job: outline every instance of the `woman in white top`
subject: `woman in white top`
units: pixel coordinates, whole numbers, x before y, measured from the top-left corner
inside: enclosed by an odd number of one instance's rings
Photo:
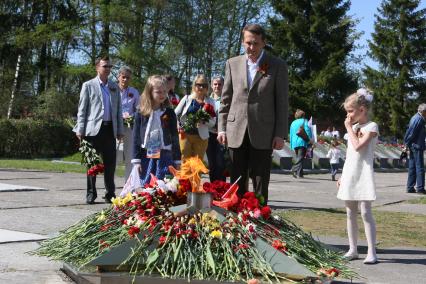
[[[377,259],[375,246],[376,242],[376,228],[374,219],[372,213],[371,204],[376,198],[374,175],[373,164],[374,166],[374,151],[378,136],[378,127],[376,123],[369,120],[369,111],[371,107],[373,98],[371,94],[365,89],[360,89],[356,92],[345,99],[344,105],[347,115],[344,123],[349,136],[345,163],[343,168],[342,175],[338,182],[338,191],[337,198],[345,201],[347,216],[347,228],[349,240],[349,250],[344,256],[350,260],[358,258],[357,243],[358,232],[357,219],[358,204],[361,208],[361,215],[363,220],[368,246],[368,252],[364,262],[366,264],[373,264],[377,263]]]
[[[199,73],[193,81],[192,91],[191,95],[187,95],[182,98],[175,110],[179,123],[179,131],[180,133],[179,140],[183,163],[188,158],[198,156],[202,161],[207,150],[209,134],[209,129],[215,125],[216,121],[214,110],[215,101],[208,96],[208,82],[205,76]],[[199,110],[206,108],[207,107],[213,110],[213,116],[209,117],[208,121],[201,121],[196,125],[192,125],[184,131],[184,124],[186,124],[190,116],[196,115]]]

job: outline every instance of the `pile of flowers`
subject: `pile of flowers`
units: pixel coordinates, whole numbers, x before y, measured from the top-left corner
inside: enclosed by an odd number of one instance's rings
[[[131,275],[160,275],[167,278],[196,279],[213,279],[219,281],[246,281],[255,278],[268,282],[278,282],[285,277],[276,273],[256,247],[256,239],[260,238],[270,244],[279,253],[283,253],[293,258],[321,277],[331,278],[340,274],[346,277],[357,276],[346,265],[343,257],[338,253],[327,249],[294,224],[272,213],[270,208],[264,205],[254,193],[248,192],[234,203],[221,222],[216,211],[182,215],[171,212],[170,208],[184,201],[176,195],[183,191],[202,190],[213,195],[215,200],[219,202],[231,192],[235,192],[235,185],[220,181],[210,183],[198,184],[198,179],[190,180],[185,174],[185,169],[189,165],[183,165],[181,171],[175,171],[173,179],[156,180],[141,191],[130,193],[112,200],[112,207],[92,215],[63,231],[57,236],[42,242],[40,247],[33,253],[59,260],[81,267],[113,248],[133,238],[139,240],[127,258],[118,268],[128,268]]]
[[[99,174],[104,172],[104,166],[102,162],[100,157],[91,143],[90,143],[86,140],[82,139],[80,143],[80,145],[79,150],[82,156],[82,158],[81,163],[87,167],[87,174],[91,176],[95,176]]]
[[[204,103],[202,107],[196,112],[187,114],[186,118],[181,120],[181,129],[184,133],[194,129],[197,129],[197,125],[200,123],[206,123],[211,119],[216,117],[216,114],[213,105],[206,103]]]

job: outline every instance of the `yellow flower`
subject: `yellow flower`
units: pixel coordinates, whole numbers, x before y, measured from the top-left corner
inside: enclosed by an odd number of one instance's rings
[[[211,237],[221,239],[222,237],[222,232],[218,230],[213,230],[215,231],[212,231],[210,235]]]
[[[114,198],[114,196],[111,200],[112,204],[117,207],[118,205],[119,207],[121,203],[121,199],[120,197]]]
[[[106,218],[104,211],[102,210],[100,215],[97,219],[97,222],[101,222],[105,220]]]
[[[133,197],[131,193],[129,193],[123,198],[118,197],[116,198],[112,198],[111,201],[114,206],[119,207],[126,205],[127,203],[133,199]]]

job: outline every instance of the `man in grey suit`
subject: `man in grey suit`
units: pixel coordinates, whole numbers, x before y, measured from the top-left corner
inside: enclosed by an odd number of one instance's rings
[[[239,196],[247,192],[248,176],[252,179],[255,194],[262,194],[266,203],[268,199],[268,189],[273,149],[282,149],[288,133],[288,73],[286,63],[280,59],[273,56],[264,51],[266,34],[263,28],[255,23],[245,26],[242,32],[242,39],[246,54],[229,59],[226,63],[225,76],[221,105],[219,110],[218,141],[223,144],[228,143],[232,165],[231,172],[231,182],[235,182],[240,176],[239,185]]]
[[[116,139],[122,139],[123,135],[123,127],[122,108],[119,88],[115,83],[108,80],[112,66],[108,57],[104,57],[96,60],[96,67],[97,77],[83,83],[80,96],[77,119],[77,123],[73,130],[79,139],[84,139],[91,143],[102,158],[105,167],[104,172],[104,178],[106,193],[104,197],[106,202],[111,203],[111,199],[115,196],[115,189],[114,176],[116,164]],[[87,175],[87,188],[86,203],[93,204],[97,197],[96,186],[96,176],[91,176]]]

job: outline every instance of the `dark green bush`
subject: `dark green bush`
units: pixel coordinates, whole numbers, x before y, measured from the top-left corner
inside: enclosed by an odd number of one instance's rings
[[[0,119],[0,158],[44,158],[59,157],[76,152],[78,148],[78,141],[68,124],[62,120],[44,120],[22,119],[12,120]]]

